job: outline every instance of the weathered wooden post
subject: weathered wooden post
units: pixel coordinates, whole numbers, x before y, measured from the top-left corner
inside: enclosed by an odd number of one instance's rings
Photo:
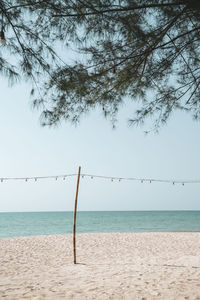
[[[79,186],[80,176],[81,168],[79,165],[77,180],[76,192],[75,199],[74,213],[73,226],[73,250],[74,260],[74,264],[76,264],[76,220],[77,204],[78,196]]]

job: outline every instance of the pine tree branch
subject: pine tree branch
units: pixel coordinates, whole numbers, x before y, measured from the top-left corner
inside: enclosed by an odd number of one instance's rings
[[[97,15],[107,13],[120,12],[133,11],[142,9],[155,8],[159,8],[173,6],[179,6],[186,5],[186,2],[184,1],[179,1],[181,2],[173,3],[154,4],[143,5],[139,6],[126,7],[120,8],[113,8],[102,10],[96,10],[92,12],[78,13],[79,14],[74,13],[60,14],[52,15],[52,17],[78,17],[92,15]]]
[[[163,44],[162,44],[155,48],[156,49],[165,47],[167,45],[172,43],[178,39],[186,35],[190,35],[189,34],[200,29],[200,25],[199,27],[197,27],[188,31],[177,36],[173,38],[169,41]]]
[[[23,4],[19,5],[11,6],[7,8],[6,7],[6,11],[12,10],[13,8],[13,10],[19,8],[34,6],[38,5],[39,4],[47,3],[49,1],[47,0],[43,0],[41,1],[35,2]]]

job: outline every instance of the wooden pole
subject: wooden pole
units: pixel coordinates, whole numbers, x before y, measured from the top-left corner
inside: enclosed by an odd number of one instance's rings
[[[76,264],[76,220],[77,204],[78,196],[79,186],[80,176],[81,168],[79,165],[77,180],[76,192],[75,199],[74,213],[73,226],[73,250],[74,260],[74,264]]]

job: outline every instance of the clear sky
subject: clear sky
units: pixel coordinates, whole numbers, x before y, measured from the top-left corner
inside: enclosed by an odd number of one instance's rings
[[[76,127],[66,123],[57,128],[50,129],[41,127],[39,121],[39,112],[31,110],[29,94],[29,88],[24,84],[19,85],[9,88],[5,79],[1,78],[0,125],[0,177],[14,177],[52,175],[65,174],[77,172],[78,166],[82,166],[82,172],[108,176],[156,178],[167,179],[200,179],[200,123],[192,120],[190,116],[182,112],[175,113],[165,127],[161,129],[159,134],[151,134],[145,137],[144,130],[149,128],[141,128],[129,127],[127,121],[131,114],[131,104],[124,106],[120,113],[117,127],[114,131],[110,122],[105,120],[101,111],[94,111],[83,119],[80,125]],[[81,178],[78,209],[84,210],[180,210],[185,209],[200,210],[200,184],[175,185],[163,183],[117,182],[106,180]],[[0,211],[68,211],[73,210],[76,184],[76,177],[65,180],[43,180],[36,182],[26,182],[12,181],[0,183]]]

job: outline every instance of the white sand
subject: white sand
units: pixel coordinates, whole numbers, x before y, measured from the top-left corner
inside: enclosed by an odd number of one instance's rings
[[[77,265],[73,265],[72,248],[72,235],[45,236],[0,239],[0,299],[82,299],[111,299],[115,300],[130,299],[168,299],[200,299],[200,233],[110,233],[106,234],[77,234]]]

